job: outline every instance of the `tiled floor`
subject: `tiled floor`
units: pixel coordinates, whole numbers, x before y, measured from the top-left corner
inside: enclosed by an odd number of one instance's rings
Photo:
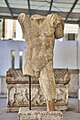
[[[73,98],[75,99],[72,98],[69,98],[69,103],[68,110],[63,112],[63,117],[64,119],[62,120],[80,120],[80,113],[78,111],[78,103],[77,99]],[[16,113],[7,113],[6,110],[6,99],[4,98],[0,98],[0,120],[18,120],[18,114]]]

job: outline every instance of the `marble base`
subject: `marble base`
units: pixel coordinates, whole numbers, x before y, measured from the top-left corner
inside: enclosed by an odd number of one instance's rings
[[[17,110],[21,107],[28,107],[29,105],[29,78],[28,74],[25,78],[25,75],[24,77],[21,71],[17,69],[9,69],[7,72],[6,79],[8,91],[7,94],[7,112],[14,112],[19,111]],[[55,102],[56,107],[60,110],[66,110],[68,107],[68,88],[69,76],[68,69],[54,69],[55,73],[54,76],[55,74],[56,86],[56,104]],[[46,106],[44,97],[40,87],[38,79],[34,77],[31,77],[31,106],[33,107],[37,107],[41,106],[42,107],[43,105],[43,108]]]
[[[18,112],[20,107],[20,106],[17,106],[13,107],[7,107],[6,112]],[[46,104],[45,106],[39,106],[31,107],[32,111],[33,109],[37,110],[39,107],[39,109],[48,110],[46,108]],[[68,109],[67,106],[56,106],[55,105],[56,109],[60,110],[64,110]],[[24,107],[27,107],[25,108],[29,109],[29,107],[25,106]],[[21,106],[22,107],[24,106]]]
[[[27,108],[20,108],[18,114],[18,120],[63,120],[63,116],[61,111],[43,111],[35,110],[37,111],[33,110],[27,110]]]
[[[8,84],[7,86],[8,90],[7,105],[7,112],[11,112],[18,111],[18,108],[21,107],[28,107],[29,105],[29,91],[28,93],[29,89],[29,85],[27,84]],[[56,106],[61,110],[66,110],[68,106],[67,107],[68,103],[68,87],[67,85],[57,84],[56,86],[56,90],[57,92],[56,97],[57,101],[56,102]],[[44,97],[40,88],[39,84],[32,84],[31,93],[31,103],[32,107],[33,107],[44,106],[42,107],[46,106]]]

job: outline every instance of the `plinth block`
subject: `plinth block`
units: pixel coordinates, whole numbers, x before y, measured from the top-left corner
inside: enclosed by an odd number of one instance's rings
[[[19,111],[18,116],[18,120],[63,120],[63,116],[61,111],[44,111],[32,110],[28,110],[25,108],[20,108]]]

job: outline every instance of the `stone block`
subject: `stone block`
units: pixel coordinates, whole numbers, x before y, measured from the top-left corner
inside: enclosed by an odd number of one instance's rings
[[[9,69],[8,73],[7,71],[6,79],[8,91],[7,94],[8,98],[7,96],[7,111],[9,112],[18,111],[19,107],[28,107],[29,105],[29,83],[28,85],[29,80],[29,76],[27,75],[28,76],[23,76],[22,72],[20,70],[16,69]],[[57,108],[61,110],[65,110],[67,109],[68,101],[68,86],[69,78],[69,74],[67,69],[56,69],[54,70],[55,72],[56,88],[56,104]],[[44,106],[42,107],[46,106],[45,104],[45,100],[42,92],[40,87],[38,79],[35,77],[31,77],[31,106],[33,107]]]
[[[18,116],[18,120],[63,120],[63,116],[61,111],[40,111],[36,110],[38,111],[32,110],[27,110],[27,108],[20,108],[19,111]]]
[[[69,70],[70,72],[70,77],[69,88],[68,86],[69,90],[69,97],[74,97],[75,98],[76,97],[77,99],[78,95],[78,89],[79,75],[79,71],[80,70],[76,69],[71,70],[73,69]]]
[[[21,107],[25,107],[29,106],[29,88],[28,84],[8,84],[8,95],[7,102],[8,100],[7,107],[7,111],[13,111],[14,107],[15,108],[14,112],[15,111],[19,110],[17,108]],[[68,87],[66,84],[65,86],[61,84],[57,84],[56,87],[56,93],[57,91],[56,96],[57,101],[56,102],[56,106],[61,110],[67,109],[68,99]],[[45,100],[41,90],[39,84],[32,84],[31,93],[31,103],[32,107],[37,106],[45,106]]]

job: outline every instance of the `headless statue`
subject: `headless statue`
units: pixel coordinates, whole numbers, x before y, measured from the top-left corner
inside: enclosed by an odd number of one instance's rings
[[[40,86],[42,90],[46,101],[47,107],[47,111],[54,111],[55,109],[55,104],[56,88],[54,76],[53,65],[53,50],[54,46],[55,38],[61,38],[63,37],[64,29],[64,23],[62,19],[59,15],[55,14],[50,14],[46,16],[36,15],[38,14],[32,15],[30,18],[29,16],[24,14],[25,13],[21,13],[18,18],[20,25],[21,25],[25,40],[26,40],[26,48],[25,59],[23,73],[25,75],[27,74],[31,76],[36,76],[39,80]]]

